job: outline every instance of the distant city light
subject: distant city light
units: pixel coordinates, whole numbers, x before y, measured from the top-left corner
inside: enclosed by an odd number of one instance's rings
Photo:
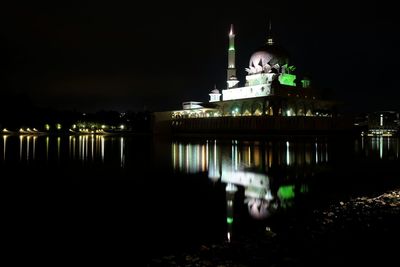
[[[77,126],[75,125],[77,124],[73,124],[72,127],[74,129],[76,129]]]
[[[48,131],[50,130],[50,125],[49,124],[45,124],[45,130]]]
[[[123,129],[121,130],[125,129],[125,125],[120,125],[120,129]]]
[[[57,123],[59,124],[56,124],[56,128],[57,130],[61,130],[62,126],[61,128],[61,124]]]

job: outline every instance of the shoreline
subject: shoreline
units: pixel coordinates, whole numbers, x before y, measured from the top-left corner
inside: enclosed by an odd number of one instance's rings
[[[234,241],[229,243],[202,245],[195,251],[186,253],[168,255],[152,259],[147,266],[229,266],[233,267],[256,266],[342,266],[351,262],[363,265],[389,263],[396,258],[396,243],[399,237],[400,209],[400,188],[374,196],[364,196],[352,198],[346,201],[339,201],[324,208],[312,211],[311,215],[291,222],[287,230],[274,232],[268,229],[264,232]]]

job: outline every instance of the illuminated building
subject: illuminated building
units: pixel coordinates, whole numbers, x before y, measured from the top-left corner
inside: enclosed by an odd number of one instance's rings
[[[381,111],[372,113],[367,116],[368,132],[362,135],[375,136],[392,136],[397,134],[399,130],[400,126],[400,117],[398,112],[392,111]]]
[[[249,65],[246,69],[247,74],[245,79],[244,86],[239,86],[240,82],[237,78],[235,56],[236,58],[235,38],[235,34],[232,24],[229,33],[228,59],[227,70],[227,81],[226,88],[220,89],[215,88],[209,92],[210,99],[208,103],[196,102],[184,102],[183,109],[172,112],[172,119],[190,118],[238,116],[278,116],[283,117],[300,116],[315,117],[313,116],[326,117],[331,117],[335,115],[336,111],[336,103],[332,101],[322,100],[320,91],[313,87],[310,80],[306,77],[299,78],[295,73],[295,67],[290,64],[289,57],[286,51],[281,47],[277,45],[271,34],[271,24],[269,27],[269,33],[265,44],[253,52],[249,60]]]

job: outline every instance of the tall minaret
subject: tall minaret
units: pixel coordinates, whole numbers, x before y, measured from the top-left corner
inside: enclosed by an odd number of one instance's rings
[[[235,58],[235,36],[233,28],[233,27],[232,23],[231,26],[229,36],[229,40],[228,59],[227,80],[228,89],[237,87],[237,85],[239,82],[236,77]]]

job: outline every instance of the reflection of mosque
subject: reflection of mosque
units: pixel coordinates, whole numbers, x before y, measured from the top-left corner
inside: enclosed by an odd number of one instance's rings
[[[326,142],[240,142],[234,140],[229,144],[221,144],[214,141],[208,141],[202,144],[187,144],[175,142],[172,145],[172,152],[173,166],[176,171],[188,173],[208,173],[208,178],[214,182],[221,182],[225,184],[228,232],[228,241],[231,236],[231,230],[234,219],[233,213],[235,196],[240,192],[244,192],[244,201],[251,217],[255,219],[264,219],[279,208],[286,208],[292,205],[296,194],[302,194],[308,191],[307,185],[299,175],[305,177],[312,175],[314,165],[326,163],[329,159],[328,146]]]
[[[172,142],[172,162],[174,171],[193,174],[200,173],[207,174],[208,178],[215,183],[221,182],[225,185],[228,233],[226,237],[230,240],[232,233],[232,226],[234,219],[234,204],[237,195],[243,193],[244,203],[247,207],[249,215],[255,219],[264,219],[279,209],[284,209],[293,205],[296,198],[308,192],[307,178],[313,175],[321,167],[327,164],[334,155],[330,155],[337,148],[331,147],[334,143],[330,143],[324,139],[305,139],[301,141],[269,141],[263,142],[257,141],[251,142],[234,140],[228,143],[211,140],[201,143],[192,143]],[[354,142],[356,155],[381,159],[399,159],[400,144],[399,139],[393,138],[363,138]]]

